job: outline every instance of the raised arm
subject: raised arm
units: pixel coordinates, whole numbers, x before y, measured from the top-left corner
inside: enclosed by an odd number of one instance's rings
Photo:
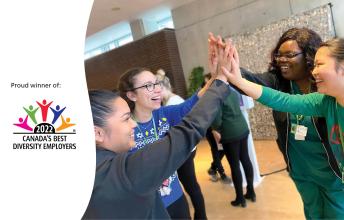
[[[228,60],[231,64],[231,70],[225,66],[221,66],[222,70],[227,77],[229,81],[240,89],[245,93],[263,104],[268,106],[276,110],[280,111],[313,116],[324,116],[325,112],[323,106],[326,106],[325,102],[326,102],[325,96],[317,93],[305,95],[292,95],[274,90],[254,83],[242,78],[240,71],[239,64],[239,58],[236,50],[233,45],[234,51],[233,56],[228,58]]]
[[[233,52],[232,56],[225,54],[224,62],[222,66],[221,64],[221,69],[231,83],[237,87],[249,96],[255,99],[257,99],[261,96],[262,92],[262,86],[259,85],[251,82],[247,80],[242,77],[239,65],[239,57],[236,48],[232,45],[228,43],[228,45],[232,48]],[[230,64],[228,67],[228,63]]]
[[[169,123],[173,126],[179,123],[186,114],[190,112],[193,107],[197,102],[199,99],[197,94],[194,94],[194,95],[184,101],[184,102],[177,105],[173,105],[167,106],[162,107],[163,112],[164,110],[164,114],[168,119]]]
[[[205,85],[198,93],[198,97],[201,97],[209,87],[216,78],[220,79],[223,81],[227,81],[226,77],[222,74],[218,72],[218,65],[219,61],[218,46],[220,44],[222,44],[222,40],[220,36],[215,37],[212,33],[209,33],[208,40],[208,64],[209,72],[211,73],[211,77]]]
[[[276,76],[272,72],[258,73],[253,73],[241,67],[240,69],[242,77],[248,80],[257,84],[261,85],[275,89],[278,89],[277,83],[276,79],[277,80]]]
[[[129,191],[134,191],[137,193],[142,194],[156,190],[163,180],[172,174],[187,158],[191,151],[205,134],[208,128],[215,117],[218,108],[230,91],[227,85],[219,80],[215,80],[208,90],[191,111],[182,121],[179,125],[172,127],[165,137],[131,155],[123,155],[122,163],[117,165],[116,169],[120,169],[122,181],[126,184],[122,187],[127,187]]]

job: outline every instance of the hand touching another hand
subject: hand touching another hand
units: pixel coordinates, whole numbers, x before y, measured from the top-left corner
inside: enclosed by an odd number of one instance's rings
[[[254,99],[258,99],[262,94],[262,86],[246,80],[246,79],[242,78],[240,68],[239,58],[238,53],[235,47],[232,45],[231,47],[233,51],[232,55],[230,51],[226,62],[230,62],[230,65],[223,65],[222,64],[221,69],[223,73],[227,78],[229,82],[236,86],[240,89],[247,95],[253,98]]]
[[[217,71],[218,65],[218,52],[217,48],[216,39],[212,33],[209,33],[208,42],[208,63],[209,71],[213,77],[216,76],[218,69]]]
[[[224,50],[224,58],[223,65],[221,65],[221,70],[228,80],[228,81],[237,86],[241,83],[243,79],[241,75],[240,69],[240,65],[238,53],[234,45],[233,46],[231,42],[226,42],[226,47]]]
[[[211,34],[208,40],[210,44],[216,44],[217,55],[218,59],[218,74],[217,78],[218,78],[224,81],[228,80],[231,83],[236,86],[249,96],[255,99],[259,98],[262,94],[262,86],[248,81],[241,76],[239,57],[238,53],[235,47],[229,39],[228,39],[223,42],[221,37],[219,36],[216,38]]]
[[[208,44],[208,61],[209,69],[212,75],[212,78],[215,79],[215,78],[221,80],[225,82],[227,82],[227,79],[220,69],[219,62],[220,57],[218,57],[222,54],[220,54],[223,49],[222,47],[219,47],[219,43],[222,43],[221,37],[219,35],[216,39],[215,36],[211,33],[209,33]]]

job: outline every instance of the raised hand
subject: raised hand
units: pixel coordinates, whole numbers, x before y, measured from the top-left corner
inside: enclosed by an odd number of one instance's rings
[[[225,43],[225,45],[224,49],[219,49],[219,63],[220,67],[224,67],[228,70],[231,70],[231,60],[228,58],[233,57],[234,51],[234,50],[231,39],[226,39],[224,45]],[[221,40],[218,45],[220,45],[223,43],[222,40]]]
[[[221,68],[221,67],[225,65],[226,66],[230,66],[230,63],[226,61],[227,59],[228,54],[230,50],[230,45],[224,49],[221,45],[225,43],[223,42],[221,36],[217,36],[216,42],[218,61],[218,65],[217,78],[223,81],[227,81],[227,77],[222,73]]]
[[[218,72],[218,76],[219,76],[223,79],[228,80],[226,75],[224,75],[222,70],[220,69],[223,67],[230,71],[231,69],[231,61],[229,58],[229,57],[233,57],[234,51],[232,47],[232,44],[230,39],[226,39],[224,43],[222,39],[219,35],[217,38],[217,47],[219,64],[218,65],[219,67]],[[225,45],[225,47],[221,46],[224,45]]]
[[[243,79],[241,75],[240,68],[238,52],[233,44],[232,46],[230,42],[230,49],[226,58],[226,62],[221,67],[221,69],[223,73],[231,83],[237,86]],[[227,47],[227,45],[225,50],[226,52]]]
[[[261,96],[262,92],[262,86],[259,85],[246,80],[246,79],[242,78],[240,70],[239,59],[239,57],[236,49],[233,45],[232,48],[234,53],[226,58],[228,59],[230,63],[230,69],[228,66],[224,66],[226,65],[221,66],[222,72],[227,78],[229,82],[236,86],[240,89],[247,95],[253,98],[253,99],[257,99]]]
[[[209,36],[208,41],[219,45],[217,46],[220,47],[225,48],[225,43],[223,42],[218,42],[218,39],[212,34],[214,33],[209,32]]]
[[[216,43],[216,39],[212,33],[209,33],[208,42],[208,67],[210,72],[213,77],[216,76],[218,69],[218,52]]]
[[[211,33],[209,33],[208,42],[208,64],[209,70],[211,74],[211,78],[208,81],[198,93],[198,97],[201,97],[210,86],[215,79],[217,79],[227,82],[227,78],[221,73],[219,77],[218,70],[218,50],[217,41],[213,34]]]

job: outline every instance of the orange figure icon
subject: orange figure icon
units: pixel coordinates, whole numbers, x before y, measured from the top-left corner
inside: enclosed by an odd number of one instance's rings
[[[75,125],[74,123],[70,123],[70,119],[69,117],[65,120],[63,116],[61,115],[62,124],[56,129],[56,131],[60,131],[65,129],[67,128]]]

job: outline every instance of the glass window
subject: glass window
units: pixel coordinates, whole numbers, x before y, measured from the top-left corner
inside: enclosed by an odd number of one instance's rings
[[[160,30],[164,28],[174,28],[173,20],[171,16],[164,18],[158,21],[157,22],[159,30]]]
[[[126,44],[133,41],[133,39],[132,34],[128,34],[112,41],[102,45],[98,47],[91,50],[85,52],[84,54],[84,58],[85,60],[98,55],[106,52],[113,49]]]
[[[119,39],[118,40],[118,46],[121,46],[133,41],[133,38],[131,34],[129,34]]]

